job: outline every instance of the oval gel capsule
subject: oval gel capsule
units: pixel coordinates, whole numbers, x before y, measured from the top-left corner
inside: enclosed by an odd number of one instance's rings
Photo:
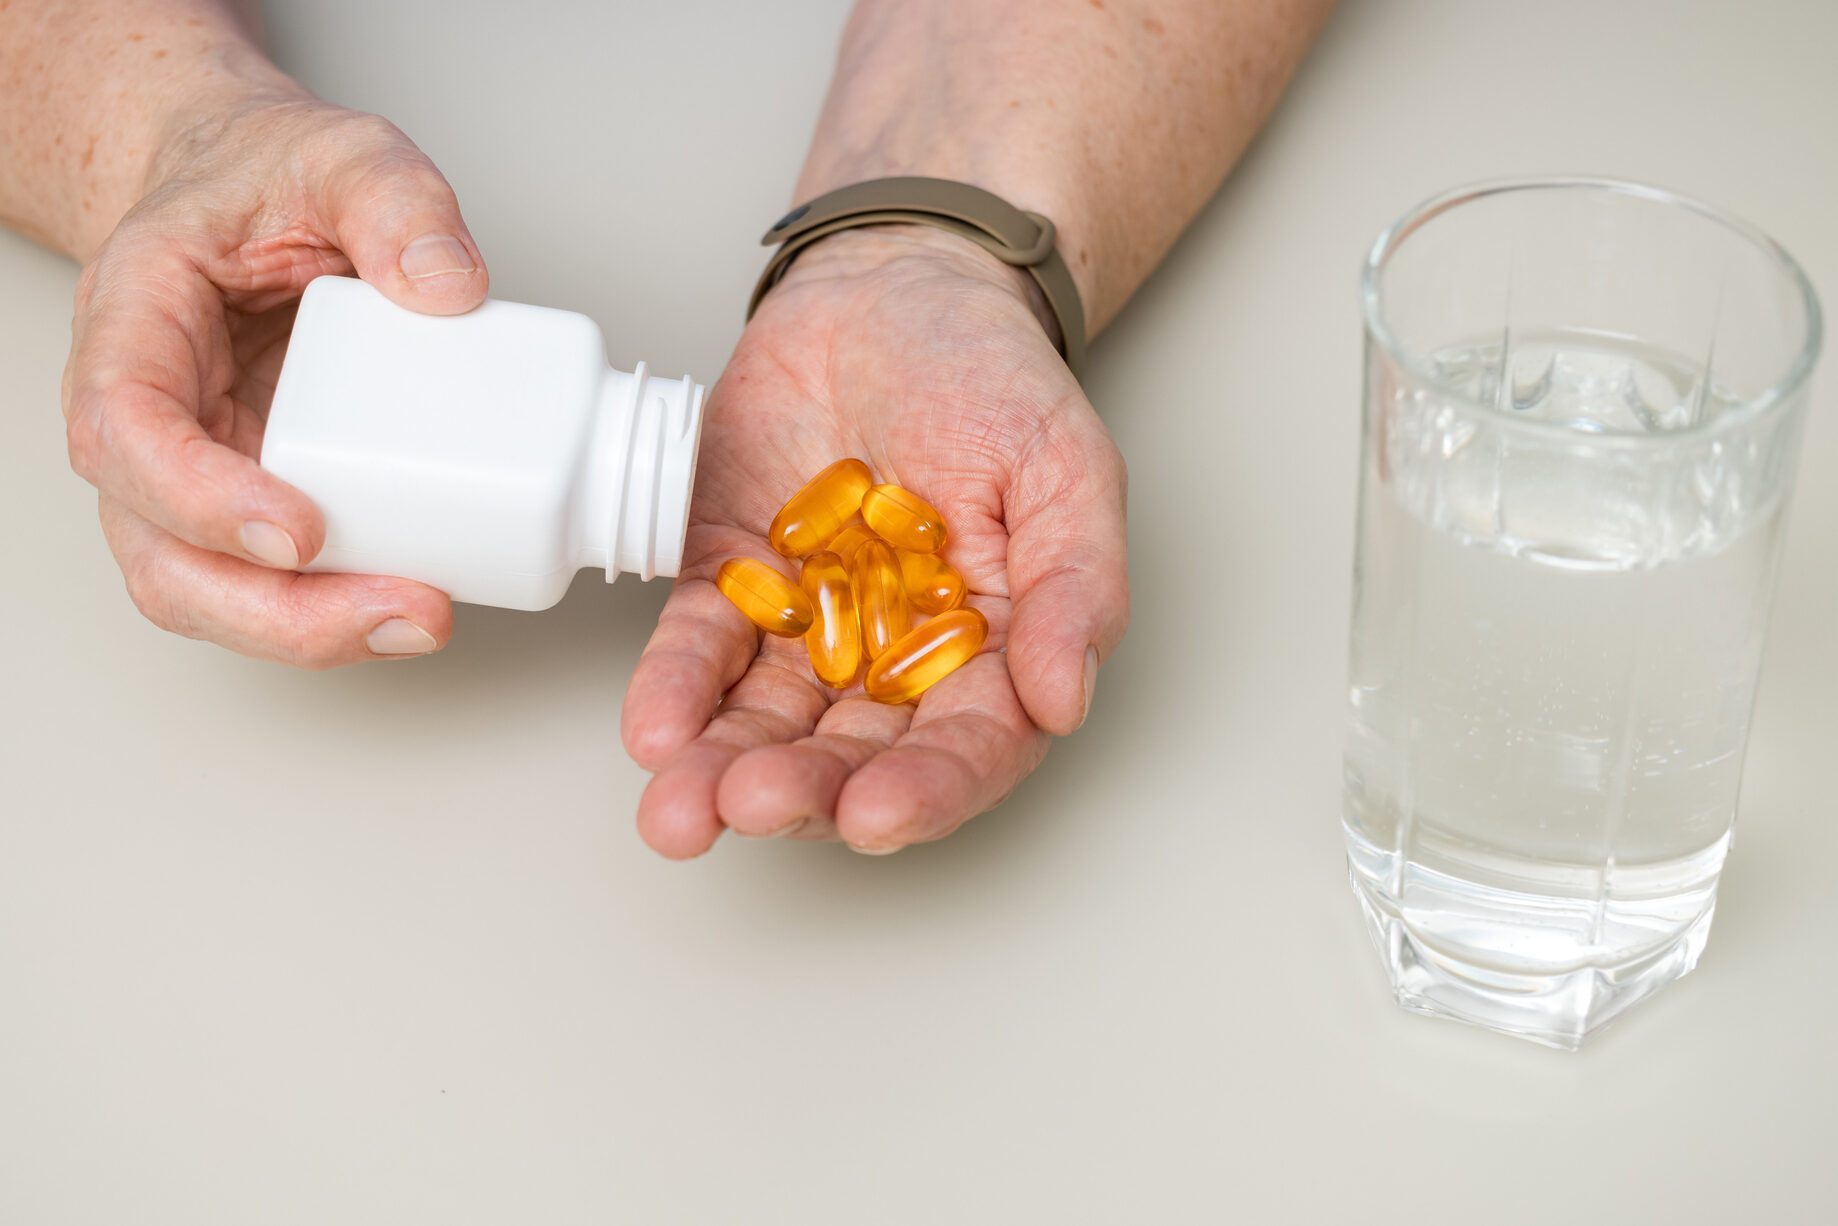
[[[825,685],[840,689],[852,684],[860,670],[862,655],[861,630],[850,575],[842,561],[834,552],[818,551],[805,560],[801,574],[801,585],[814,610],[815,617],[805,635],[805,641],[813,671]]]
[[[867,466],[859,459],[847,458],[829,465],[792,495],[776,515],[768,530],[768,541],[777,552],[788,557],[803,557],[824,547],[860,509],[863,497],[872,485],[872,476]]]
[[[769,633],[785,637],[798,637],[809,629],[814,619],[813,607],[801,587],[764,562],[752,558],[736,557],[723,562],[714,581],[719,591],[756,625]]]
[[[898,556],[907,595],[914,608],[924,613],[935,615],[950,611],[963,605],[968,592],[963,576],[939,555],[899,550]]]
[[[987,621],[981,613],[972,608],[962,608],[939,615],[901,638],[871,664],[864,685],[870,698],[893,705],[915,700],[929,688],[977,655],[987,635]]]
[[[911,615],[900,570],[891,548],[881,539],[864,542],[856,553],[851,570],[855,599],[860,618],[863,653],[870,660],[875,660],[910,629]]]
[[[946,530],[941,515],[931,504],[904,488],[883,483],[867,490],[861,504],[861,513],[869,528],[886,541],[898,548],[920,553],[935,553],[946,544]]]
[[[835,553],[845,565],[852,563],[855,553],[864,542],[877,538],[871,529],[861,523],[854,523],[843,528],[841,532],[824,547],[828,551]]]

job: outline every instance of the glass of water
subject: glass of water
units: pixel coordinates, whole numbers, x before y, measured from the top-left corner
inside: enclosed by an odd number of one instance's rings
[[[1422,205],[1379,236],[1363,272],[1367,362],[1343,816],[1352,885],[1402,1004],[1569,1049],[1652,991],[1691,970],[1705,945],[1732,829],[1764,633],[1820,331],[1819,304],[1803,272],[1777,244],[1744,223],[1666,191],[1606,180],[1536,179],[1459,189]]]

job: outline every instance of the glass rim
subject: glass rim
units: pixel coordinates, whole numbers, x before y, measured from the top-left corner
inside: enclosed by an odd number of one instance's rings
[[[1384,229],[1372,243],[1361,270],[1361,307],[1366,332],[1411,379],[1435,388],[1448,400],[1510,429],[1590,447],[1660,447],[1720,434],[1749,424],[1792,399],[1805,385],[1821,351],[1823,324],[1819,299],[1804,269],[1781,244],[1757,227],[1735,215],[1669,189],[1629,181],[1595,176],[1549,175],[1488,180],[1451,188],[1419,202]],[[1673,431],[1641,433],[1582,433],[1562,423],[1514,415],[1494,404],[1442,384],[1408,353],[1388,324],[1380,279],[1390,258],[1413,233],[1446,212],[1477,200],[1503,194],[1554,189],[1609,191],[1691,211],[1722,227],[1761,250],[1800,293],[1806,333],[1791,363],[1767,389],[1706,421]]]

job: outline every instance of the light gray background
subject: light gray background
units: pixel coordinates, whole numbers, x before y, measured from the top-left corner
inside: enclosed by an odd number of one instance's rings
[[[540,616],[464,608],[452,647],[418,664],[300,675],[159,633],[136,617],[94,524],[92,492],[66,471],[57,399],[74,268],[17,238],[0,236],[0,517],[8,529],[0,657],[0,1222],[19,1223],[1321,1222],[1830,1221],[1834,1212],[1834,717],[1835,378],[1820,381],[1750,760],[1741,833],[1703,967],[1573,1057],[1403,1013],[1392,1004],[1343,882],[1336,786],[1360,374],[1354,271],[1371,235],[1413,201],[1454,182],[1503,173],[1578,169],[1658,181],[1736,210],[1778,235],[1829,293],[1838,288],[1838,6],[1822,3],[1364,2],[1343,9],[1260,144],[1097,351],[1088,387],[1130,460],[1135,627],[1104,675],[1091,722],[1004,806],[944,843],[874,860],[831,847],[727,841],[702,862],[668,865],[639,845],[630,818],[645,778],[617,748],[617,705],[665,586],[582,580],[562,607]],[[614,361],[717,375],[762,254],[752,242],[785,204],[828,70],[844,0],[658,4],[316,0],[269,6],[280,60],[326,96],[393,117],[454,181],[502,296],[585,310],[606,326]]]

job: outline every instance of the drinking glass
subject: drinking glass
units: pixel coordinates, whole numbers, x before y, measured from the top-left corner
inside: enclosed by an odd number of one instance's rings
[[[1567,1048],[1695,965],[1705,944],[1730,841],[1768,611],[1820,333],[1819,304],[1803,272],[1778,244],[1745,223],[1667,191],[1615,181],[1555,177],[1472,186],[1427,201],[1378,237],[1363,271],[1366,385],[1351,645],[1343,820],[1352,886],[1403,1005]]]

